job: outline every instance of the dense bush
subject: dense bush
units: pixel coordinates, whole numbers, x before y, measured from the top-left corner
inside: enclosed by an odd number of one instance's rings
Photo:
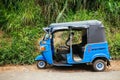
[[[17,5],[14,1],[15,0],[6,0],[6,2],[3,1],[3,4],[1,5],[3,10],[1,11],[3,15],[0,17],[2,17],[0,21],[2,22],[0,23],[2,27],[0,28],[6,33],[2,33],[3,36],[1,36],[0,45],[0,65],[7,64],[32,64],[34,61],[35,55],[39,53],[36,47],[38,43],[37,44],[37,40],[41,35],[40,33],[42,32],[41,28],[42,28],[44,23],[43,23],[40,9],[42,9],[38,6],[34,4],[36,3],[32,0],[29,1],[29,0],[27,2],[23,0],[19,1],[19,0],[17,1]]]
[[[4,33],[0,33],[0,65],[9,64],[30,64],[34,63],[34,59],[37,54],[39,54],[39,52],[37,48],[38,44],[38,38],[41,38],[43,34],[43,30],[42,29],[43,27],[48,25],[53,22],[57,22],[74,21],[79,21],[83,20],[96,19],[102,21],[105,26],[107,37],[108,43],[109,41],[110,52],[112,56],[116,58],[120,58],[120,25],[120,1],[118,0],[0,0],[0,28],[3,32]]]
[[[116,30],[112,33],[110,33],[106,36],[108,37],[109,47],[112,58],[116,59],[120,59],[120,31]]]

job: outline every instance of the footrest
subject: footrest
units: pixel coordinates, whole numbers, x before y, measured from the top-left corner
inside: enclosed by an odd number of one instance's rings
[[[74,61],[79,62],[82,60],[79,55],[73,55],[73,57]]]
[[[52,64],[55,66],[71,66],[73,65],[65,64]]]

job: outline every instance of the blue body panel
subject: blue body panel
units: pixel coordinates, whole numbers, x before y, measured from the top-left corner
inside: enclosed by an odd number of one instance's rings
[[[99,57],[103,57],[108,59],[109,60],[110,60],[110,56],[108,48],[108,43],[106,42],[101,42],[103,43],[99,43],[87,44],[85,47],[83,58],[80,62],[75,62],[72,57],[72,53],[68,54],[67,55],[67,62],[70,64],[74,64],[85,63],[92,62],[95,58]]]
[[[86,49],[84,55],[83,62],[92,62],[95,58],[100,57],[104,57],[108,59],[109,60],[110,60],[110,56],[108,48],[108,43],[106,42],[102,42],[102,43],[88,44],[86,47]]]
[[[43,60],[43,59],[49,64],[53,64],[53,54],[51,46],[51,39],[48,39],[44,41],[44,45],[41,41],[40,44],[40,46],[44,46],[45,47],[45,51],[41,52],[43,53],[39,55],[35,58],[38,60]]]

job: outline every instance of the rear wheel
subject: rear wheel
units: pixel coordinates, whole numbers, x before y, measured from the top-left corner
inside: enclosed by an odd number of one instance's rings
[[[93,63],[93,69],[96,71],[100,72],[105,70],[106,68],[106,64],[104,60],[102,60],[98,59],[100,60],[95,60]]]
[[[45,69],[47,64],[45,61],[42,60],[37,62],[37,67],[40,69]]]

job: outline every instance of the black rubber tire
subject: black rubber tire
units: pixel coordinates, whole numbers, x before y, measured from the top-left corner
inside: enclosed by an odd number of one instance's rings
[[[107,65],[105,61],[100,59],[96,60],[93,62],[93,67],[94,71],[99,72],[101,72],[105,70]]]
[[[45,69],[47,65],[47,63],[45,61],[41,60],[39,61],[37,61],[37,65],[38,69]]]

